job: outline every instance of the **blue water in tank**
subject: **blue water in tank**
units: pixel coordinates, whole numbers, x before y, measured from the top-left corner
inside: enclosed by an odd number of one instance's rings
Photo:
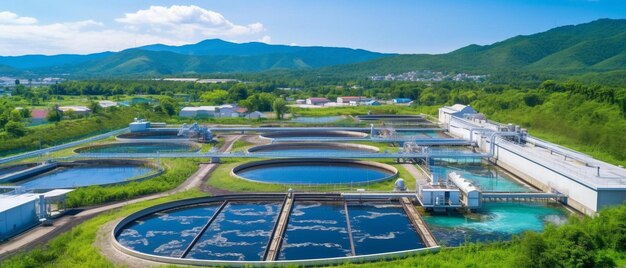
[[[162,256],[175,257],[180,257],[184,251],[201,229],[213,215],[220,204],[211,204],[207,205],[203,205],[179,208],[160,212],[144,217],[127,224],[117,237],[117,240],[126,247],[144,253]]]
[[[423,248],[425,246],[400,204],[386,203],[353,203],[348,206],[348,212],[349,214],[356,254],[361,255]]]
[[[383,179],[393,174],[384,170],[372,167],[361,165],[338,163],[326,163],[304,162],[302,163],[284,163],[270,164],[248,168],[237,172],[237,175],[250,180],[268,183],[285,184],[340,184],[365,183]]]
[[[28,189],[37,189],[72,188],[106,184],[126,182],[131,179],[135,179],[146,175],[154,170],[148,167],[136,166],[129,165],[127,166],[86,166],[64,167],[57,168],[53,170],[19,182],[17,184]]]
[[[279,259],[288,260],[309,259],[339,257],[351,256],[351,251],[344,208],[342,203],[300,202],[296,202],[292,210],[280,253]]]
[[[258,261],[262,259],[281,206],[277,201],[276,203],[229,203],[209,226],[205,233],[203,234],[187,256],[187,258],[202,259],[210,259],[248,261]]]

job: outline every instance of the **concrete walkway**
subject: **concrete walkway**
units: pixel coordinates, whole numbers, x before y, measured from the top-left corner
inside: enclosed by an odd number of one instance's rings
[[[424,174],[413,164],[402,164],[403,167],[415,178],[416,182],[416,188],[417,186],[418,185],[423,185],[428,184],[430,183],[428,177]]]

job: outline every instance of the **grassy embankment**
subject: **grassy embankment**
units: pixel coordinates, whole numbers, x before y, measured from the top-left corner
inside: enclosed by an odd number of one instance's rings
[[[71,120],[64,120],[58,123],[29,127],[25,136],[19,137],[9,137],[6,132],[0,133],[0,156],[4,156],[48,147],[65,143],[122,128],[127,127],[134,117],[139,117],[157,120],[163,117],[163,115],[156,113],[132,107],[128,107],[109,112],[95,115],[84,118]]]

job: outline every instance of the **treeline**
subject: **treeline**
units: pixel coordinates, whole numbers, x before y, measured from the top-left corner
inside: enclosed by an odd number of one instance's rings
[[[158,120],[165,118],[165,113],[156,112],[152,109],[145,109],[141,107],[129,107],[125,108],[120,108],[109,111],[91,115],[87,117],[74,120],[65,120],[51,124],[47,124],[26,129],[24,135],[17,137],[7,132],[0,132],[0,155],[6,155],[39,149],[61,144],[63,143],[125,127],[136,117]]]

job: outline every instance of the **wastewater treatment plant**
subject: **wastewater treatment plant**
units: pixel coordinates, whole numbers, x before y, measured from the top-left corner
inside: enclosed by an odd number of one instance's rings
[[[626,198],[626,170],[531,136],[523,128],[487,120],[469,106],[455,105],[440,108],[438,119],[420,115],[369,115],[316,120],[308,117],[283,126],[209,125],[198,124],[170,125],[137,119],[126,128],[83,140],[71,145],[47,148],[45,152],[18,154],[1,159],[0,180],[3,184],[1,238],[7,246],[45,228],[72,224],[66,220],[102,208],[122,208],[123,204],[100,205],[76,212],[73,196],[79,194],[86,199],[96,189],[142,189],[162,184],[176,166],[186,162],[200,168],[187,173],[165,194],[146,190],[148,199],[162,197],[193,188],[209,193],[136,207],[99,225],[93,246],[109,261],[123,266],[140,267],[160,264],[214,266],[320,266],[402,259],[431,253],[444,254],[440,249],[462,247],[468,243],[500,243],[528,231],[542,232],[548,225],[561,226],[570,217],[594,216],[603,207],[622,203]]]

